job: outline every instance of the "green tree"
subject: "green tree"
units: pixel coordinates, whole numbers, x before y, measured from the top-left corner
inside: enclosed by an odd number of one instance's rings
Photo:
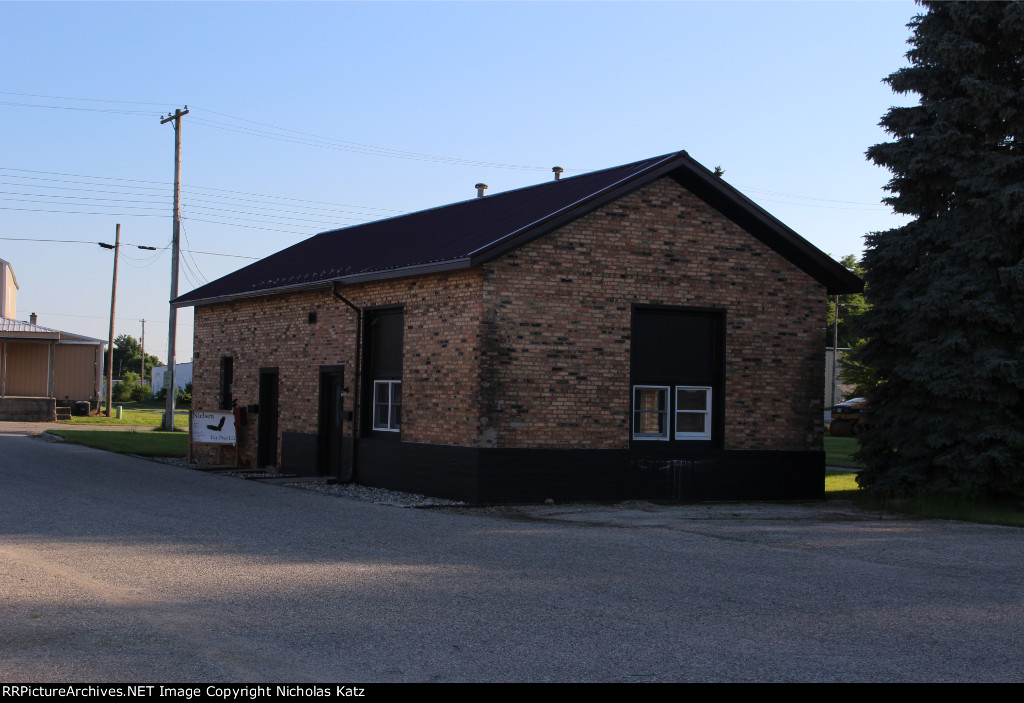
[[[866,342],[861,336],[861,322],[863,314],[871,307],[864,293],[840,295],[838,341],[839,348],[849,348],[849,352],[844,353],[840,363],[839,378],[844,384],[853,385],[854,389],[845,396],[848,398],[868,396],[877,384],[873,370],[858,358]],[[836,310],[834,298],[828,298],[827,331],[828,346],[831,346],[835,335],[833,328]],[[852,253],[839,261],[845,267],[862,278],[866,275],[863,266]]]
[[[141,370],[142,348],[141,343],[131,335],[121,334],[114,339],[113,367],[116,374],[120,376],[129,371],[137,373]],[[146,353],[146,365],[147,377],[152,367],[165,365],[158,357]]]
[[[868,235],[865,259],[867,296],[872,307],[863,317],[862,333],[868,340],[858,358],[873,369],[878,385],[870,396],[869,429],[862,436],[861,457],[868,467],[857,480],[881,495],[910,495],[923,492],[1024,494],[1024,81],[1024,3],[922,2],[927,11],[911,20],[909,65],[885,79],[896,93],[917,93],[919,105],[891,108],[880,123],[895,140],[870,147],[867,158],[892,171],[886,201],[897,212],[915,218],[903,227]]]
[[[838,348],[846,348],[853,347],[860,339],[857,324],[860,316],[870,307],[863,293],[839,295],[840,308],[839,313]],[[834,339],[833,328],[836,312],[834,297],[828,297],[827,324],[827,346],[831,347]],[[863,278],[865,271],[854,255],[850,254],[839,261],[845,268]]]
[[[853,390],[847,394],[847,398],[862,397],[872,397],[875,393],[880,381],[873,368],[868,365],[861,359],[864,347],[868,344],[866,339],[859,339],[851,344],[850,351],[844,354],[840,364],[839,379],[845,384],[853,386]]]

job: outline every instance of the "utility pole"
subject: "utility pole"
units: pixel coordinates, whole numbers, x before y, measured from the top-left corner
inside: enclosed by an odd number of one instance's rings
[[[112,247],[108,244],[98,243],[102,248],[113,248],[114,252],[110,314],[107,365],[106,412],[107,417],[111,417],[112,399],[113,361],[113,352],[115,317],[116,293],[120,237],[120,224],[116,224],[115,237],[115,243]]]
[[[141,347],[142,351],[141,358],[141,382],[144,386],[145,384],[145,319],[140,320],[142,326]]]
[[[838,361],[838,330],[840,306],[840,298],[837,294],[835,297],[835,312],[833,334],[832,374],[832,405],[837,404],[837,381],[838,369],[837,365]]]
[[[170,300],[175,299],[178,295],[178,278],[180,239],[180,177],[181,155],[181,118],[189,112],[187,105],[182,109],[178,109],[161,120],[161,124],[171,122],[175,132],[175,154],[174,177],[171,279]],[[176,308],[171,304],[169,316],[168,351],[168,371],[170,383],[167,394],[166,412],[164,418],[164,430],[173,431],[176,394],[175,378]]]

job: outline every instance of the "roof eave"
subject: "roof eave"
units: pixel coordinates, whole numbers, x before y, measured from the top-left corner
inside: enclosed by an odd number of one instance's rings
[[[474,265],[488,262],[628,194],[667,175],[673,176],[692,192],[693,188],[689,182],[696,181],[702,184],[704,193],[694,192],[697,196],[745,229],[758,236],[765,231],[771,231],[773,242],[768,244],[825,286],[829,295],[862,292],[864,282],[740,192],[697,162],[683,150],[670,156],[657,166],[633,175],[597,195],[586,199],[472,253],[471,260]],[[745,213],[747,217],[737,217],[736,212]],[[707,197],[708,192],[717,196]]]
[[[394,269],[361,273],[300,284],[290,285],[191,300],[176,299],[170,303],[174,308],[193,307],[230,302],[238,300],[311,290],[331,288],[335,283],[346,286],[375,281],[408,277],[468,268],[473,265],[468,257],[449,261],[410,266]]]
[[[692,159],[687,156],[684,169],[678,170],[672,175],[682,186],[769,246],[824,285],[830,295],[862,292],[864,287],[862,280],[732,186]]]
[[[0,338],[7,340],[42,341],[60,341],[60,333],[36,333],[24,331],[4,332],[0,331]]]

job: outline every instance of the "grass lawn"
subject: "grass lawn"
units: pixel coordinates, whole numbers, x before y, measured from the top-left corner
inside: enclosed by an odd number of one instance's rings
[[[863,468],[863,464],[855,460],[852,456],[859,448],[859,444],[856,438],[848,437],[831,437],[826,433],[824,440],[824,447],[826,454],[826,465],[850,468]]]
[[[145,401],[143,402],[134,402],[114,403],[112,417],[90,415],[83,417],[74,416],[69,420],[61,422],[65,425],[100,425],[151,428],[159,427],[162,423],[162,417],[166,407],[161,401]],[[175,410],[175,428],[187,429],[189,408]],[[116,415],[116,409],[119,404],[123,409],[122,420],[117,420]]]
[[[853,498],[857,496],[861,490],[857,483],[855,478],[856,474],[845,472],[826,470],[825,483],[825,488],[826,498]]]
[[[857,485],[854,473],[826,471],[825,484],[826,499],[847,499],[855,501],[860,507],[924,519],[945,519],[1024,528],[1024,502],[1015,499],[995,500],[973,499],[944,496],[923,496],[907,499],[894,500],[870,496]]]
[[[49,430],[47,434],[52,434],[63,438],[67,441],[111,452],[144,456],[186,456],[188,434],[184,432],[144,431],[109,431],[61,430]]]
[[[982,499],[937,495],[927,495],[906,499],[887,499],[864,496],[858,503],[865,508],[876,509],[922,519],[945,519],[1017,527],[1024,527],[1024,502],[1018,499]]]

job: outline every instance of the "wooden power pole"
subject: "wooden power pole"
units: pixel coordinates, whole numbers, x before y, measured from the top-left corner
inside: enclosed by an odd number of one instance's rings
[[[110,313],[107,365],[106,412],[107,417],[111,417],[112,401],[113,361],[114,331],[115,323],[116,290],[118,267],[120,235],[120,224],[116,224],[115,237],[115,243],[112,247],[108,244],[99,243],[102,248],[110,248],[114,249],[114,256]]]
[[[175,132],[175,151],[173,209],[172,248],[170,300],[175,299],[178,295],[178,279],[180,240],[180,177],[181,155],[181,118],[189,112],[187,105],[182,109],[178,109],[161,120],[161,124],[171,122]],[[176,317],[176,308],[171,304],[169,316],[168,351],[168,365],[169,383],[164,420],[164,429],[171,432],[174,428],[174,415],[176,394],[175,377]]]
[[[141,355],[141,376],[140,383],[145,386],[145,319],[139,320],[142,324],[142,334],[140,343],[142,352]]]

